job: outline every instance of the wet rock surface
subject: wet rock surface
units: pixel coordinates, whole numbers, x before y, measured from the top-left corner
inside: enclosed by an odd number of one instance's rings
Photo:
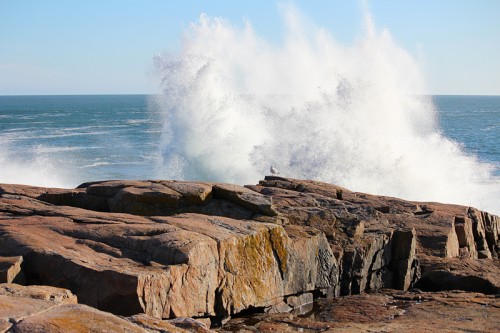
[[[228,184],[178,181],[110,181],[86,183],[75,189],[56,189],[4,184],[0,185],[0,282],[12,282],[32,288],[36,285],[59,287],[78,297],[79,304],[53,304],[35,304],[32,313],[0,317],[0,328],[26,332],[33,330],[49,330],[66,325],[83,325],[77,318],[99,318],[125,331],[208,331],[208,319],[214,325],[223,325],[221,330],[243,330],[250,326],[261,331],[328,330],[333,328],[360,331],[382,327],[390,332],[414,327],[393,307],[384,305],[414,294],[378,291],[389,288],[405,291],[419,288],[421,295],[460,295],[457,310],[477,306],[467,296],[481,292],[481,299],[493,299],[491,295],[500,293],[500,217],[465,206],[417,202],[353,192],[331,184],[269,176],[257,185],[240,186]],[[373,322],[365,323],[356,314],[355,304],[368,309],[373,305]],[[43,300],[12,294],[5,296],[0,291],[0,297],[10,297],[13,303],[38,302]],[[410,319],[418,321],[427,311],[416,307]],[[104,326],[80,326],[88,330],[109,329]],[[205,318],[203,325],[188,317]],[[335,305],[332,316],[322,315]],[[313,306],[315,299],[313,315],[305,315]],[[436,306],[436,311],[445,311],[444,307]],[[460,289],[469,293],[448,292]],[[62,323],[59,318],[74,318]],[[341,327],[338,318],[345,318]],[[492,313],[490,318],[499,319]]]

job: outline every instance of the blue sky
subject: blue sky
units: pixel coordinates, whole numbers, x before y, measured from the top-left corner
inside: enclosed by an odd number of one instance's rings
[[[259,36],[278,44],[284,31],[278,1],[201,1],[119,0],[0,0],[0,95],[38,94],[149,93],[158,92],[151,74],[153,67],[152,57],[161,52],[179,49],[182,33],[203,13],[224,18],[238,26],[248,19]],[[500,95],[500,0],[467,1],[463,0],[372,0],[367,3],[377,27],[388,29],[398,44],[412,54],[420,63],[428,84],[429,94],[481,94]],[[363,4],[358,1],[317,1],[293,1],[295,5],[312,24],[325,29],[341,43],[348,45],[363,33]]]

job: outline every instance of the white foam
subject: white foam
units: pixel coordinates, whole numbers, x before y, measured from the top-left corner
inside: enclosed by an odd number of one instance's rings
[[[113,164],[115,163],[105,162],[96,162],[94,163],[82,166],[79,168],[92,168],[100,166],[104,166]]]
[[[103,149],[103,147],[95,146],[65,146],[59,147],[37,146],[35,151],[39,154],[50,154],[67,152],[72,151],[90,150],[95,149]]]
[[[476,206],[500,214],[500,180],[492,174],[493,167],[464,152],[458,144],[440,134],[436,121],[436,113],[430,100],[418,96],[426,93],[425,83],[418,65],[411,55],[396,44],[387,30],[378,31],[368,20],[365,35],[351,45],[341,45],[324,30],[304,26],[296,10],[286,9],[285,14],[288,31],[281,45],[274,45],[257,36],[248,23],[241,29],[220,18],[211,18],[204,15],[187,31],[180,52],[156,57],[157,70],[161,80],[163,95],[158,103],[164,112],[164,129],[162,139],[162,172],[160,177],[211,180],[253,184],[268,173],[269,165],[275,165],[284,176],[315,179],[335,183],[354,190],[418,200],[430,200]]]
[[[146,123],[150,122],[149,121],[148,119],[130,119],[126,121],[127,124],[134,125],[138,125]]]
[[[67,164],[63,166],[50,159],[48,155],[42,153],[38,154],[35,149],[31,152],[24,151],[22,156],[11,149],[6,141],[0,139],[0,183],[23,184],[38,186],[55,187],[69,188],[73,187],[77,184],[75,180],[71,181],[68,172],[74,177],[74,171],[70,171]]]

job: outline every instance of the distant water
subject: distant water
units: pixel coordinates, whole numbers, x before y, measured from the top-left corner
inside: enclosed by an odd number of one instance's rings
[[[433,96],[434,103],[438,112],[440,126],[445,136],[459,142],[463,147],[465,151],[475,155],[481,160],[489,162],[496,166],[495,174],[500,176],[500,96],[442,96]]]
[[[95,96],[0,96],[0,182],[24,183],[53,186],[75,186],[85,181],[111,179],[137,179],[152,178],[156,176],[156,155],[160,134],[161,124],[152,108],[148,108],[148,95],[97,95]]]
[[[55,186],[73,187],[85,181],[110,179],[151,179],[168,177],[168,173],[161,166],[164,149],[161,137],[164,118],[162,111],[151,101],[155,99],[144,95],[115,95],[111,96],[0,96],[0,182]],[[462,145],[464,154],[475,155],[481,163],[491,163],[496,168],[495,173],[499,176],[500,164],[500,96],[433,96],[441,131],[445,136],[454,140]]]

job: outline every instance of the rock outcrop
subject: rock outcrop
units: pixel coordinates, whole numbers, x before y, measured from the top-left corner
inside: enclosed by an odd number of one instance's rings
[[[442,291],[446,284],[439,286],[433,282],[437,272],[449,271],[450,280],[453,275],[456,281],[483,281],[479,284],[464,282],[449,284],[446,288],[493,293],[500,293],[499,285],[500,225],[500,217],[469,207],[434,203],[412,202],[399,199],[353,192],[337,186],[318,182],[289,179],[277,177],[268,177],[258,185],[248,187],[262,194],[271,196],[278,211],[294,225],[311,226],[324,232],[331,245],[340,267],[338,295],[356,294],[366,290],[377,290],[383,288],[408,289],[423,279],[418,286]],[[455,272],[458,266],[452,263],[462,263],[459,274]]]
[[[215,324],[243,311],[275,313],[300,313],[309,309],[314,296],[340,297],[388,288],[406,290],[416,287],[424,291],[459,290],[489,294],[500,293],[500,217],[469,207],[432,203],[412,202],[399,199],[353,192],[335,185],[272,176],[255,185],[241,186],[217,183],[174,181],[109,181],[85,183],[74,189],[57,189],[5,184],[0,185],[0,282],[49,286],[67,289],[77,296],[81,304],[59,305],[42,316],[28,316],[15,330],[25,331],[53,323],[54,318],[95,316],[102,311],[128,317],[125,321],[132,331],[156,325],[175,325],[162,319],[194,317],[210,317]]]
[[[249,308],[269,308],[280,304],[286,296],[319,290],[327,290],[336,284],[338,266],[324,234],[315,228],[282,226],[270,198],[245,188],[232,185],[171,182],[105,182],[85,185],[82,189],[64,190],[48,189],[44,192],[37,188],[5,185],[1,187],[0,210],[1,237],[0,256],[22,256],[24,274],[28,284],[44,284],[66,288],[78,295],[80,302],[99,309],[122,315],[131,315],[142,313],[159,318],[216,316],[225,317]]]
[[[162,333],[167,332],[180,333],[195,332],[206,333],[213,332],[204,324],[190,318],[181,318],[171,321],[159,320],[143,314],[125,318],[119,317],[109,313],[101,311],[85,305],[77,304],[77,298],[69,290],[46,286],[22,286],[15,284],[0,284],[0,331],[5,332],[27,333],[40,332],[113,332]]]
[[[317,301],[316,309],[306,316],[298,316],[291,313],[256,315],[251,318],[234,318],[227,323],[225,332],[348,332],[370,333],[375,332],[445,332],[449,333],[468,332],[497,333],[500,321],[500,299],[494,296],[477,293],[457,292],[438,292],[434,293],[417,291],[407,292],[388,290],[384,290],[380,292],[346,296],[328,300],[322,299]]]
[[[17,256],[13,257],[0,257],[0,283],[10,283],[12,282],[23,283],[24,281],[23,275],[21,271],[21,264],[23,260],[21,256]]]

